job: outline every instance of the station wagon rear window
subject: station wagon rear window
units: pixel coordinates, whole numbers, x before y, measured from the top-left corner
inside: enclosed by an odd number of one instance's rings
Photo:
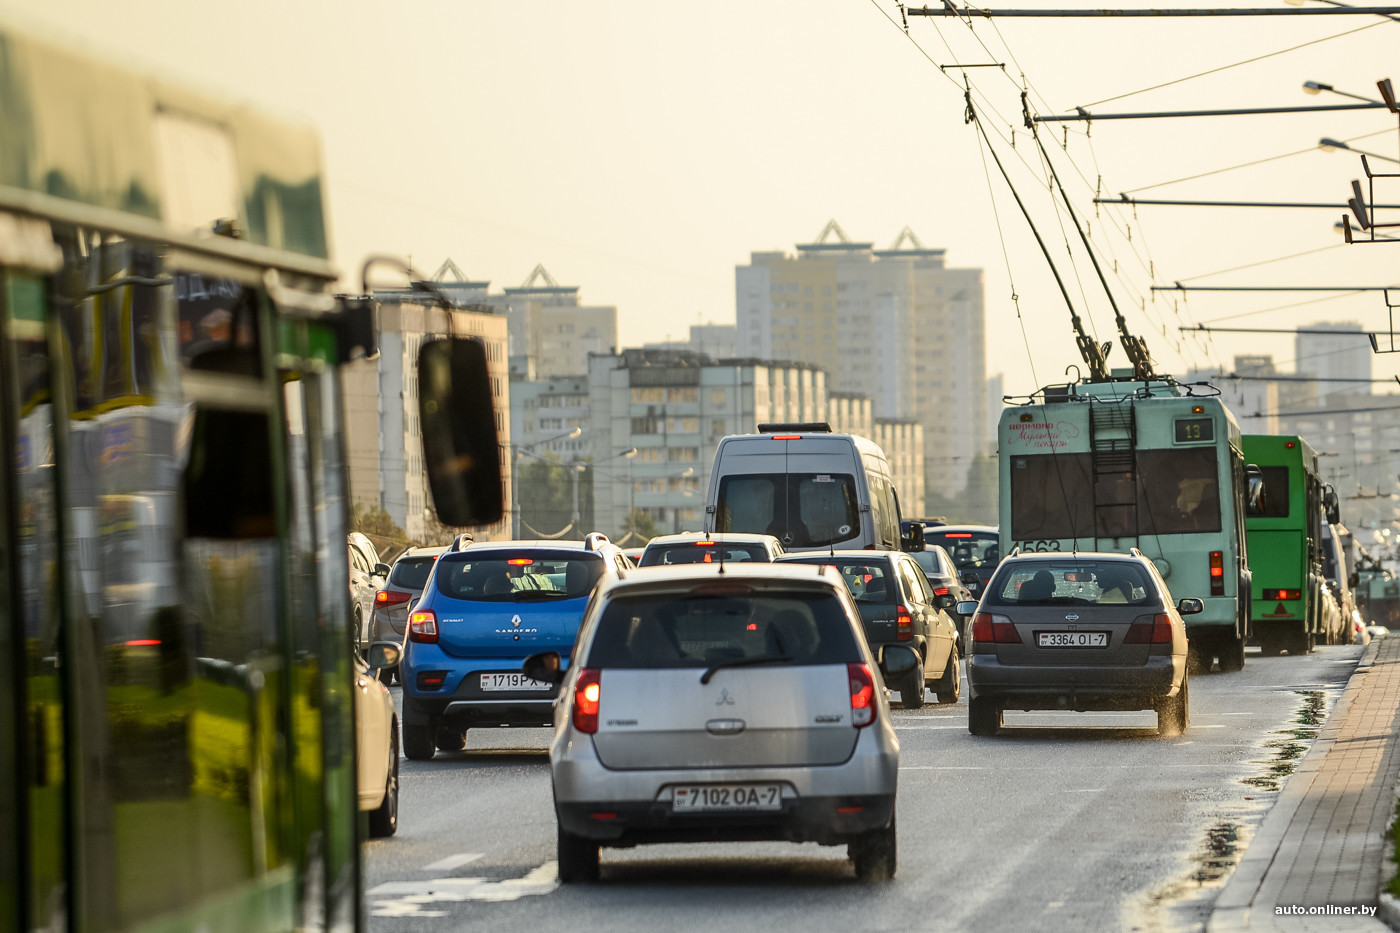
[[[860,604],[893,605],[899,601],[899,590],[897,581],[893,578],[891,569],[887,562],[832,557],[822,558],[813,557],[792,562],[831,565],[838,570],[856,602]]]
[[[406,589],[421,591],[431,572],[436,556],[432,555],[405,557],[396,562],[391,573],[389,584]]]
[[[860,514],[856,482],[852,475],[833,473],[730,474],[721,479],[717,497],[715,531],[720,532],[759,533],[775,535],[789,547],[816,547],[846,541],[860,533]]]
[[[453,599],[477,602],[524,602],[579,598],[588,596],[603,573],[603,563],[599,554],[588,552],[573,554],[523,551],[496,551],[480,555],[469,553],[443,555],[436,577],[436,587],[441,594]]]
[[[634,669],[708,668],[716,664],[757,663],[816,665],[852,663],[861,660],[852,622],[835,594],[767,593],[750,597],[668,594],[617,598],[608,605],[600,619],[589,652],[587,667]]]
[[[694,542],[687,542],[670,545],[647,547],[638,566],[649,566],[706,563],[768,561],[765,547],[758,544],[718,544],[704,545]]]
[[[1135,563],[1126,561],[1037,561],[1006,565],[993,579],[984,598],[984,603],[995,606],[1102,606],[1119,605],[1148,606],[1158,604],[1157,589],[1148,572]]]

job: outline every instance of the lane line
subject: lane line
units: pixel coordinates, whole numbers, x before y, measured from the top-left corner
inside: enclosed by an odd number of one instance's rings
[[[450,871],[483,857],[483,853],[459,853],[421,867],[423,871]]]

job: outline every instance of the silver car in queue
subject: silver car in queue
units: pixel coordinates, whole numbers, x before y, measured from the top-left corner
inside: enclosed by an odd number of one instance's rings
[[[558,874],[564,883],[595,880],[599,872],[599,847],[669,842],[783,840],[847,846],[858,879],[885,880],[895,873],[895,803],[899,748],[877,658],[861,636],[859,614],[840,575],[833,568],[757,563],[703,564],[631,573],[599,585],[587,610],[569,663],[554,653],[534,654],[522,667],[527,676],[561,683],[550,760],[558,832]],[[907,647],[890,645],[878,652],[886,676],[903,677],[917,662]]]
[[[1159,734],[1179,735],[1189,726],[1189,685],[1187,677],[1187,637],[1182,615],[1202,612],[1202,600],[1184,597],[1175,607],[1167,586],[1153,562],[1134,549],[1129,553],[1037,553],[1008,556],[999,566],[978,603],[960,603],[959,613],[974,611],[971,650],[968,656],[969,730],[974,735],[993,735],[1002,727],[1004,710],[1156,710]]]

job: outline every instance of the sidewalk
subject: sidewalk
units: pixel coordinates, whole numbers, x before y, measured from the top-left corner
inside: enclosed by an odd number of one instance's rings
[[[1207,928],[1210,933],[1234,933],[1238,931],[1325,931],[1329,933],[1400,930],[1400,902],[1379,896],[1380,889],[1394,873],[1394,864],[1384,864],[1393,850],[1385,830],[1395,810],[1396,781],[1400,766],[1400,632],[1371,642],[1314,744],[1284,788],[1216,902]],[[1379,906],[1380,916],[1277,915],[1274,907],[1320,907]]]

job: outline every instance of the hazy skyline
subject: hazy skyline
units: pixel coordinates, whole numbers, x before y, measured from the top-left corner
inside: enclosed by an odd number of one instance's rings
[[[986,269],[989,373],[1005,372],[1007,393],[1027,393],[1078,363],[1064,301],[1008,189],[964,119],[963,72],[935,67],[952,62],[1006,65],[966,70],[986,129],[1049,247],[1085,325],[1102,340],[1114,336],[1111,312],[1069,221],[1055,205],[1031,137],[1020,123],[1021,74],[1039,112],[1127,112],[1346,103],[1342,96],[1302,94],[1305,79],[1375,98],[1377,78],[1394,77],[1400,25],[1371,16],[975,21],[911,17],[906,38],[893,2],[814,0],[801,6],[718,2],[696,9],[630,2],[603,4],[464,2],[244,4],[226,10],[168,0],[111,4],[90,0],[0,1],[0,11],[123,60],[305,120],[323,135],[335,260],[350,284],[367,252],[406,255],[426,275],[449,256],[471,277],[515,287],[540,263],[562,284],[579,286],[584,304],[616,304],[625,345],[682,337],[693,322],[734,322],[734,269],[758,250],[793,250],[835,219],[852,238],[887,247],[909,225],[927,247],[946,248],[948,265]],[[1361,170],[1356,156],[1316,151],[1317,139],[1379,133],[1353,145],[1395,157],[1396,117],[1383,110],[1278,116],[1102,121],[1042,128],[1054,164],[1091,231],[1132,332],[1143,335],[1165,370],[1230,364],[1235,353],[1267,352],[1292,369],[1293,335],[1178,336],[1176,326],[1216,320],[1231,326],[1284,327],[1346,319],[1384,329],[1388,312],[1380,292],[1336,298],[1318,293],[1151,294],[1151,282],[1232,285],[1386,285],[1400,283],[1400,244],[1340,246],[1339,211],[1157,207],[1094,209],[1094,187],[1107,196],[1266,158],[1258,166],[1137,192],[1141,197],[1342,203]],[[1311,41],[1299,50],[1120,100],[1097,102]],[[1396,355],[1374,357],[1378,379],[1400,372]],[[1047,0],[1021,0],[1000,6],[1060,8]],[[1398,183],[1377,198],[1400,203]]]

